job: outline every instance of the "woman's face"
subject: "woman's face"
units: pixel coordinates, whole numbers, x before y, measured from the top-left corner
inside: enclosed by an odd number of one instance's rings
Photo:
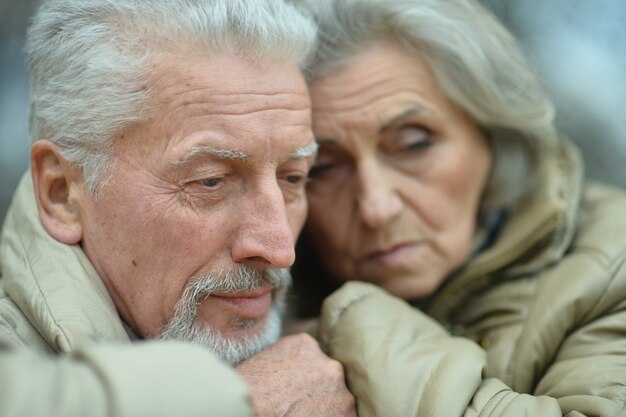
[[[357,280],[372,282],[405,299],[421,298],[432,293],[448,274],[463,263],[469,256],[475,230],[479,201],[491,166],[491,154],[486,140],[472,119],[446,96],[425,60],[392,42],[381,42],[365,50],[339,69],[317,78],[310,84],[313,103],[314,132],[321,146],[308,188],[310,211],[306,230],[327,269],[340,281]]]

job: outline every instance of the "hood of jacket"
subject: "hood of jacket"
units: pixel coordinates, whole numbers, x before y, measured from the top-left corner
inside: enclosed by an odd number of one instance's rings
[[[508,212],[506,221],[503,225],[494,244],[466,265],[462,271],[436,293],[428,304],[425,312],[444,323],[454,308],[462,303],[464,297],[471,293],[490,286],[494,280],[512,279],[517,276],[533,273],[544,269],[560,260],[571,243],[574,236],[584,179],[584,166],[578,149],[566,138],[562,138],[556,147],[542,149],[542,172],[534,190],[514,208]]]
[[[7,310],[20,310],[48,346],[56,352],[67,352],[82,344],[97,341],[128,341],[129,337],[105,286],[80,246],[60,243],[50,236],[40,223],[30,172],[26,172],[19,184],[5,221],[0,240],[0,310],[5,310],[3,315],[18,314]],[[26,343],[37,343],[33,340],[22,340]],[[29,337],[21,334],[22,338]]]

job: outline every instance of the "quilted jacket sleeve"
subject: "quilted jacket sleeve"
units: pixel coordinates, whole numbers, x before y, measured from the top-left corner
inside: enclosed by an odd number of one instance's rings
[[[14,344],[0,336],[0,415],[7,417],[19,416],[42,417],[62,416],[67,417],[101,416],[132,417],[162,417],[180,416],[195,417],[252,416],[252,409],[246,386],[231,369],[220,363],[210,354],[201,348],[177,343],[153,342],[135,345],[95,346],[79,350],[70,355],[58,356],[45,355]]]
[[[576,366],[568,366],[550,371],[544,380],[553,390],[544,389],[545,394],[536,396],[514,392],[500,380],[484,377],[486,358],[484,350],[469,339],[450,336],[440,325],[423,313],[371,284],[352,282],[345,285],[326,300],[322,312],[319,337],[328,354],[344,364],[349,386],[357,399],[359,417],[402,417],[415,416],[446,417],[469,416],[544,416],[616,416],[623,411],[624,385],[612,379],[625,379],[624,360],[618,357],[611,375],[603,375],[605,382],[602,386],[586,388],[590,395],[568,396],[567,386],[587,384],[577,376]],[[603,359],[610,360],[610,351],[614,347],[605,347],[604,356],[594,355],[583,364],[588,372]],[[617,389],[612,400],[592,393],[596,389]],[[560,381],[548,380],[561,377]]]

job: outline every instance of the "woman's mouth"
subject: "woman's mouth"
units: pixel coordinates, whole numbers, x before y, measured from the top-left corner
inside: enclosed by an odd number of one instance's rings
[[[412,257],[421,245],[416,242],[409,242],[393,245],[383,249],[371,251],[361,259],[366,263],[375,263],[387,268],[393,268],[405,264],[408,258]]]

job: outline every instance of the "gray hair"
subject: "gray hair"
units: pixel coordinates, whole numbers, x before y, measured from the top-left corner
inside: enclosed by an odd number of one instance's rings
[[[27,34],[26,50],[30,67],[31,85],[30,131],[32,142],[45,137],[59,146],[64,158],[81,169],[89,190],[95,192],[110,165],[114,138],[126,127],[147,117],[150,89],[145,85],[149,66],[160,53],[175,51],[209,53],[228,51],[247,53],[258,59],[265,57],[292,61],[303,66],[312,49],[316,32],[315,25],[292,6],[277,0],[47,0],[38,11]]]
[[[490,143],[494,158],[491,174],[482,201],[485,207],[500,207],[513,205],[532,188],[541,165],[542,152],[558,144],[558,136],[553,125],[554,107],[547,97],[513,37],[497,20],[493,15],[474,0],[291,0],[317,20],[319,41],[313,62],[307,69],[311,76],[324,74],[345,64],[350,58],[375,42],[387,39],[396,40],[410,52],[421,54],[432,68],[445,93],[459,105],[478,123]]]

